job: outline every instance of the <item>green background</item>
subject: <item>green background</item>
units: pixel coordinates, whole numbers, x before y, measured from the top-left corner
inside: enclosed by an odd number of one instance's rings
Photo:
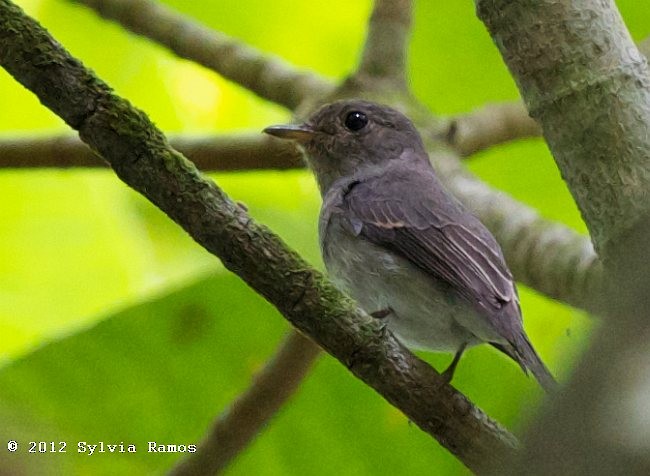
[[[289,328],[281,316],[157,210],[106,170],[1,170],[0,179],[0,467],[21,474],[159,474],[169,467],[178,455],[146,453],[146,442],[187,444],[197,442],[215,416],[246,387]],[[227,472],[234,475],[340,474],[467,474],[462,465],[333,359],[323,356],[294,398]],[[85,8],[59,0],[18,1],[70,51],[170,133],[202,134],[242,130],[258,131],[269,124],[291,120],[288,113],[207,71],[100,19]],[[182,2],[165,2],[210,26],[301,66],[339,80],[357,64],[371,2],[334,0],[330,2],[238,0]],[[475,18],[472,1],[457,2],[416,1],[414,30],[410,50],[410,81],[417,96],[437,114],[465,112],[489,102],[517,99],[517,91],[482,24]],[[307,171],[269,172],[217,174],[212,176],[232,197],[245,203],[253,216],[269,226],[319,268],[316,221],[320,199],[311,176]],[[585,233],[584,226],[546,148],[539,139],[506,145],[472,158],[467,165],[484,180],[540,210],[541,214]],[[537,385],[508,360],[489,348],[470,349],[459,368],[453,383],[492,416],[517,432],[534,416],[542,395]],[[566,378],[588,338],[590,319],[580,312],[549,300],[520,286],[526,328],[540,353],[559,379]],[[66,125],[0,69],[0,138],[68,133]],[[642,2],[627,0],[617,2],[636,40],[650,34],[650,11]],[[78,441],[137,444],[136,454],[76,454]],[[67,441],[67,454],[27,454],[28,441]],[[421,354],[435,366],[444,367],[451,356]],[[19,441],[19,450],[11,455],[5,448],[10,438]]]

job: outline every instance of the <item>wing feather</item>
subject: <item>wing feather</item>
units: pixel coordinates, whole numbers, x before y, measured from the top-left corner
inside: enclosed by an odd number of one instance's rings
[[[507,304],[518,300],[512,277],[505,264],[500,248],[492,236],[477,219],[446,193],[433,174],[410,175],[406,177],[393,177],[379,176],[355,182],[347,189],[342,199],[342,207],[347,209],[347,215],[355,222],[361,236],[376,244],[386,247],[405,257],[429,274],[446,282],[472,304],[486,311],[493,316]]]
[[[492,329],[509,343],[491,342],[514,359],[525,369],[530,369],[545,388],[553,388],[553,378],[535,352],[522,329],[521,316],[516,288],[499,246],[489,231],[455,199],[447,194],[432,171],[423,170],[421,166],[408,170],[403,161],[402,166],[367,174],[360,173],[351,178],[346,178],[333,185],[326,195],[320,222],[321,243],[325,242],[330,216],[335,213],[348,222],[353,234],[399,254],[433,277],[447,284],[485,316]]]

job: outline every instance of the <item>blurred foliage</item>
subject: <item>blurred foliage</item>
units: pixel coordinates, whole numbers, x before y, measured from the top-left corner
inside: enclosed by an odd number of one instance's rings
[[[168,467],[176,456],[145,453],[146,442],[196,443],[215,415],[246,386],[288,327],[279,315],[152,206],[117,180],[110,171],[4,171],[0,172],[0,448],[2,466],[30,474],[92,474],[158,474]],[[465,474],[458,462],[332,359],[324,356],[293,401],[235,464],[228,474],[432,474]],[[167,51],[104,21],[86,9],[62,0],[23,0],[17,2],[40,21],[67,48],[127,98],[148,113],[159,126],[170,132],[203,133],[245,128],[255,130],[288,118],[288,114],[192,63],[174,58]],[[175,0],[166,3],[208,25],[297,64],[340,79],[357,63],[371,2],[314,2],[242,0],[235,2],[186,2]],[[487,33],[474,15],[472,2],[417,2],[410,63],[411,82],[417,96],[435,112],[448,114],[470,110],[485,103],[517,98],[517,91]],[[316,220],[320,199],[307,171],[217,174],[213,177],[231,196],[247,204],[252,215],[272,228],[316,266],[320,266],[316,238]],[[584,226],[543,142],[528,141],[507,145],[472,158],[468,166],[488,182],[539,209],[542,214],[584,232]],[[491,415],[516,430],[532,417],[540,393],[533,381],[524,377],[516,366],[487,347],[467,352],[454,383]],[[590,323],[581,313],[521,289],[526,326],[536,347],[559,377],[568,374],[587,337]],[[65,125],[0,69],[0,137],[65,133]],[[650,12],[641,1],[619,0],[619,6],[636,40],[650,33]],[[76,455],[77,441],[138,444],[138,454]],[[31,441],[68,441],[67,455],[29,455],[25,445]],[[4,450],[4,441],[16,438],[22,447],[12,456]],[[422,354],[436,366],[445,366],[450,356]]]

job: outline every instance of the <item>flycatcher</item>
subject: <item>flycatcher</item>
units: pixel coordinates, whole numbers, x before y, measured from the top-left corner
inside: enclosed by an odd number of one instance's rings
[[[316,177],[323,199],[319,224],[320,245],[325,265],[334,282],[353,297],[372,316],[385,320],[389,329],[409,347],[436,351],[455,352],[455,357],[444,375],[450,380],[463,351],[469,346],[487,342],[515,360],[525,372],[530,371],[547,392],[556,386],[554,379],[537,354],[524,331],[517,290],[498,243],[485,226],[445,189],[437,177],[418,132],[409,119],[392,108],[360,100],[345,100],[323,106],[302,125],[286,125],[267,127],[264,132],[280,138],[294,140],[305,149],[308,162]]]

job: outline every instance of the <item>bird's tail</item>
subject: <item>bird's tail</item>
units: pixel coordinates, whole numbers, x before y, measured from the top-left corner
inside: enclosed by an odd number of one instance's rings
[[[542,387],[547,393],[551,393],[557,390],[558,385],[557,382],[534,349],[526,335],[522,333],[517,346],[516,352],[521,360],[521,362],[533,375]]]
[[[558,387],[557,382],[536,352],[525,334],[521,332],[520,336],[512,347],[498,344],[491,344],[511,357],[519,364],[526,373],[531,372],[543,389],[548,393],[552,393],[556,391]]]

